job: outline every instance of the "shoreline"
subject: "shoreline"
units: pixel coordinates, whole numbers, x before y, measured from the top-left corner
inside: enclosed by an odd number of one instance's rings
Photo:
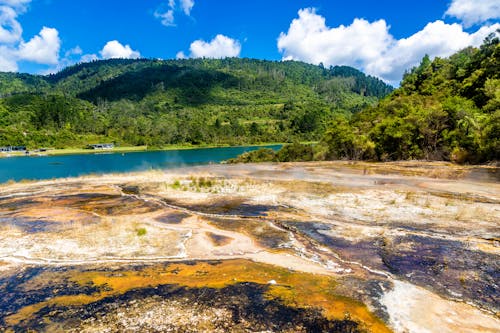
[[[251,147],[279,145],[284,145],[288,143],[278,142],[280,143],[262,143],[256,144],[230,145],[171,145],[159,148],[150,148],[146,145],[142,146],[131,146],[115,147],[111,149],[97,149],[75,148],[71,148],[53,149],[42,152],[28,151],[31,153],[20,152],[0,153],[0,158],[19,157],[30,157],[49,156],[72,155],[100,154],[105,153],[125,153],[148,152],[161,151],[184,150],[206,149],[219,148],[244,147]]]

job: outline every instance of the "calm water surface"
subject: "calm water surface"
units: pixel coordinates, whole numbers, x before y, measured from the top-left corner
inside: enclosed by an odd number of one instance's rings
[[[161,151],[120,153],[102,152],[94,154],[67,155],[57,156],[37,156],[0,158],[0,184],[9,180],[18,181],[24,179],[44,179],[72,177],[93,173],[107,173],[141,171],[153,169],[166,169],[189,165],[197,165],[213,163],[217,163],[234,157],[245,152],[254,150],[264,147],[278,150],[282,145],[271,145],[267,146],[254,146],[232,147]]]

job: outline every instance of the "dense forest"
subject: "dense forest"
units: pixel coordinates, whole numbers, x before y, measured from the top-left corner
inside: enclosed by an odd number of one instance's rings
[[[500,159],[500,45],[498,35],[488,36],[480,48],[470,47],[460,51],[446,59],[436,58],[431,61],[428,56],[424,57],[419,65],[406,73],[399,88],[375,105],[369,106],[360,112],[336,114],[326,130],[319,144],[314,146],[305,146],[298,144],[288,146],[279,153],[263,150],[242,156],[236,161],[274,161],[344,159],[364,159],[384,161],[391,160],[422,159],[433,160],[449,160],[460,163],[480,163]]]
[[[269,142],[316,141],[320,139],[333,119],[351,115],[376,104],[378,100],[391,92],[393,88],[376,78],[368,76],[353,68],[342,66],[326,68],[293,61],[277,62],[248,59],[227,58],[221,59],[149,60],[114,59],[78,64],[67,68],[54,75],[45,76],[11,73],[0,73],[0,145],[25,145],[31,149],[41,147],[85,147],[88,143],[113,142],[119,145],[147,145],[151,147],[160,147],[171,144],[243,144]]]

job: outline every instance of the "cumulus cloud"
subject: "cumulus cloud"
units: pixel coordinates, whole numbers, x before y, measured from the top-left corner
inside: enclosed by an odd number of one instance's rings
[[[457,24],[447,24],[442,21],[437,21],[428,24],[420,31],[409,37],[395,41],[379,58],[366,64],[365,68],[367,72],[384,78],[390,81],[396,81],[400,79],[405,70],[417,65],[422,58],[427,54],[432,57],[447,57],[459,50],[469,46],[480,46],[486,36],[500,28],[500,24],[483,27],[477,31],[470,34],[464,31],[461,25]]]
[[[453,0],[445,14],[446,15],[456,17],[462,21],[465,27],[469,27],[479,23],[482,23],[492,19],[496,19],[500,18],[500,2],[497,0]]]
[[[58,30],[44,26],[39,33],[26,42],[22,37],[23,30],[21,24],[17,21],[17,17],[26,11],[27,6],[32,0],[0,0],[0,71],[18,71],[18,61],[28,61],[46,65],[59,65],[59,54],[61,43]]]
[[[190,58],[214,58],[237,57],[240,55],[241,50],[241,46],[240,42],[236,40],[220,34],[218,34],[215,38],[208,42],[201,40],[197,40],[191,43],[190,48]],[[185,55],[180,52],[176,55]]]
[[[336,28],[326,27],[325,18],[317,14],[315,9],[309,8],[298,11],[299,18],[293,20],[287,33],[281,33],[278,39],[278,47],[284,58],[288,60],[300,60],[317,64],[321,62],[325,64],[361,64],[367,61],[373,60],[380,56],[380,50],[386,49],[392,42],[392,38],[388,32],[388,27],[385,21],[381,20],[371,23],[363,19],[355,19],[349,27],[342,25]]]
[[[180,0],[178,5],[176,0],[169,0],[168,3],[164,3],[160,5],[158,9],[154,12],[154,16],[161,21],[162,25],[169,27],[176,26],[175,21],[175,13],[178,11],[182,11],[186,16],[190,16],[191,11],[195,4],[195,0]]]
[[[49,68],[39,72],[44,75],[58,72],[68,66],[70,66],[78,62],[83,63],[104,59],[117,58],[136,58],[140,57],[139,51],[135,51],[128,45],[122,45],[117,39],[106,43],[102,50],[100,51],[100,55],[93,53],[84,54],[83,50],[78,46],[75,47],[66,51],[61,59],[55,64]]]
[[[128,45],[122,45],[118,40],[114,40],[106,43],[106,44],[100,52],[101,56],[105,59],[114,58],[140,58],[140,53],[134,50]]]
[[[308,8],[298,11],[299,17],[293,20],[287,33],[280,33],[277,45],[285,60],[299,60],[315,64],[334,65],[347,65],[357,67],[372,75],[376,75],[389,82],[396,83],[400,80],[404,71],[418,64],[424,55],[446,57],[461,49],[470,45],[478,46],[488,34],[500,28],[500,24],[486,26],[473,33],[465,32],[460,24],[448,24],[441,21],[431,22],[422,30],[407,38],[397,40],[389,32],[390,26],[383,20],[372,22],[362,19],[355,19],[350,26],[327,27],[325,18],[316,13],[315,9]]]
[[[59,52],[61,43],[57,29],[51,28],[43,27],[39,34],[35,36],[29,41],[27,43],[21,42],[18,53],[20,59],[31,61],[42,64],[57,64],[59,59]]]
[[[14,9],[6,6],[0,6],[0,43],[6,43],[11,44],[17,42],[21,39],[22,31],[22,27],[16,19],[18,14]]]
[[[60,55],[61,45],[61,41],[58,30],[54,28],[43,27],[38,34],[26,41],[22,38],[23,30],[21,25],[17,20],[18,16],[22,14],[26,11],[31,0],[0,0],[0,71],[13,72],[19,70],[18,62],[25,61],[49,66],[39,71],[40,74],[47,74],[56,72],[67,66],[71,65],[78,61],[85,62],[101,59],[97,54],[85,54],[79,45],[65,51],[62,57]],[[116,41],[111,41],[101,50],[101,55],[106,58],[113,57],[134,58],[140,56],[139,52],[131,49],[129,45],[124,46]]]

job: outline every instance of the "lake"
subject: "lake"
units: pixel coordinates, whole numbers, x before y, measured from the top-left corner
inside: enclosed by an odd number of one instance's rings
[[[27,156],[0,158],[0,183],[12,180],[18,181],[24,179],[44,179],[74,177],[94,173],[99,174],[108,173],[142,171],[154,169],[166,169],[190,165],[198,165],[216,163],[235,157],[243,153],[261,148],[279,149],[282,145],[267,145],[265,146],[248,146],[178,150],[117,153],[102,151],[90,154],[48,156]]]

